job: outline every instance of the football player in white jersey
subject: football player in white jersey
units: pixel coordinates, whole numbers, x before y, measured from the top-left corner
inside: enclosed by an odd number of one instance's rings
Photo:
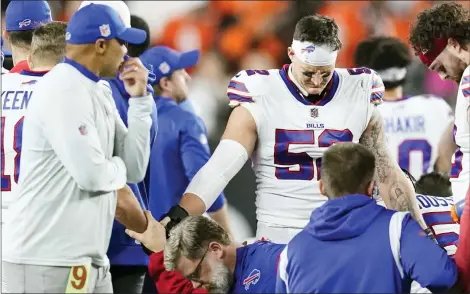
[[[429,69],[437,72],[442,79],[452,80],[459,84],[455,110],[454,135],[454,141],[457,147],[453,158],[451,176],[453,199],[455,203],[467,198],[470,194],[470,101],[470,11],[461,5],[453,2],[437,5],[420,13],[411,28],[409,40],[416,54]],[[464,213],[460,225],[460,241],[455,258],[462,280],[465,284],[466,290],[470,292],[470,225],[468,214]],[[470,209],[470,202],[466,199],[464,211]]]
[[[23,70],[18,73],[9,73],[2,75],[2,90],[1,99],[2,105],[1,128],[1,181],[2,203],[2,223],[6,222],[8,218],[8,206],[16,193],[19,173],[22,138],[23,121],[25,116],[28,104],[34,93],[34,89],[39,80],[54,66],[62,59],[65,52],[65,34],[66,24],[61,22],[52,22],[37,28],[33,34],[31,52],[29,56],[28,61],[31,70]]]
[[[354,55],[356,66],[370,68],[376,71],[384,82],[385,92],[382,104],[378,106],[384,121],[384,129],[388,146],[392,155],[402,169],[407,169],[417,180],[423,174],[429,173],[435,169],[440,172],[449,172],[451,159],[454,150],[445,154],[445,148],[439,148],[441,139],[446,130],[453,125],[453,111],[446,101],[439,97],[428,95],[406,96],[403,92],[403,86],[406,80],[407,68],[411,62],[411,56],[408,46],[397,38],[382,36],[375,36],[362,41],[358,46]]]
[[[460,226],[457,221],[456,217],[452,214],[451,209],[454,203],[452,197],[451,188],[448,176],[441,173],[433,172],[422,176],[416,184],[417,198],[421,212],[426,223],[431,230],[437,242],[442,248],[446,250],[449,256],[454,256],[456,252],[459,239],[459,232]],[[414,282],[411,289],[411,293],[431,293],[428,289],[422,288],[418,283]]]
[[[411,210],[421,225],[425,226],[417,204],[413,189],[389,153],[384,140],[382,119],[375,105],[380,103],[384,90],[383,83],[375,72],[366,68],[340,69],[335,67],[336,57],[342,45],[338,37],[338,26],[332,19],[319,15],[311,15],[303,18],[296,25],[292,43],[287,51],[292,63],[280,69],[266,70],[244,70],[235,75],[229,83],[227,92],[230,104],[234,108],[221,141],[208,163],[200,170],[188,187],[179,205],[172,208],[168,214],[170,227],[187,214],[201,214],[212,204],[216,197],[251,156],[257,180],[256,202],[258,224],[257,237],[266,237],[276,242],[287,242],[306,225],[312,211],[328,199],[319,192],[321,157],[326,148],[337,142],[360,142],[372,150],[377,158],[376,179],[383,198],[388,207],[400,210]]]
[[[454,201],[458,201],[464,198],[469,187],[470,175],[470,71],[470,36],[469,11],[459,4],[455,3],[445,3],[423,11],[419,16],[410,33],[410,41],[416,53],[424,64],[431,70],[436,71],[442,79],[452,80],[459,84],[455,111],[454,134],[454,141],[457,148],[453,157],[451,173],[451,178]]]

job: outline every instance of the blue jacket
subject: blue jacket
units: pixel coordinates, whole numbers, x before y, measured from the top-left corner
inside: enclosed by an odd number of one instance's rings
[[[170,209],[174,205],[178,204],[189,183],[202,166],[207,162],[210,157],[210,150],[208,145],[205,126],[201,119],[193,113],[186,111],[169,98],[157,97],[155,99],[159,116],[159,131],[155,143],[152,147],[149,169],[149,176],[145,181],[150,196],[149,209],[157,220],[162,218]],[[225,200],[223,192],[208,211],[217,211],[224,205]]]
[[[285,248],[286,244],[277,244],[266,241],[258,241],[258,242],[242,247],[236,249],[236,265],[234,273],[234,284],[228,293],[274,293],[276,284],[276,269],[280,253]]]
[[[390,225],[392,217],[396,212],[384,208],[376,204],[374,200],[364,195],[351,195],[331,200],[312,212],[309,224],[289,242],[286,248],[281,254],[276,289],[277,293],[297,293],[409,293],[412,280],[416,281],[433,292],[444,292],[457,282],[457,269],[453,260],[447,256],[446,252],[427,237],[418,224],[409,214],[397,213],[393,220],[397,221],[396,226]],[[401,239],[396,233],[393,238],[394,232],[401,233]],[[395,255],[392,249],[392,244],[395,250]]]
[[[125,233],[125,227],[116,221],[114,221],[110,243],[107,254],[110,261],[111,265],[141,265],[146,266],[148,263],[148,256],[143,251],[141,245],[131,238]],[[122,81],[117,78],[115,79],[107,79],[111,87],[114,100],[119,113],[123,121],[127,125],[127,113],[129,106],[129,96],[125,89]],[[143,182],[137,184],[127,184],[132,190],[144,210],[148,209],[149,196],[145,192],[145,183]],[[157,110],[155,105],[152,113],[151,142],[151,147],[154,143],[157,132]]]

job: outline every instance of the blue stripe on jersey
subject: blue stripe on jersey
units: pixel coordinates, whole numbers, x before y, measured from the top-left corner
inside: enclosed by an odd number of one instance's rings
[[[229,83],[229,84],[228,88],[247,93],[249,93],[248,89],[247,88],[244,83],[232,80]]]
[[[465,98],[470,97],[470,86],[464,89],[462,89],[462,92]]]
[[[229,92],[228,91],[227,95],[230,100],[235,100],[241,102],[253,102],[253,99],[249,96],[244,96],[236,94]]]
[[[470,75],[463,77],[462,82],[461,84],[463,85],[469,83],[470,83]]]

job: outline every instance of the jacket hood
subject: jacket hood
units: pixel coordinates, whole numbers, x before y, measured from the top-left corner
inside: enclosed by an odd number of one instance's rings
[[[376,204],[375,200],[365,195],[357,194],[353,194],[335,199],[329,200],[323,205],[312,212],[306,231],[317,239],[327,241],[350,239],[360,235],[364,232],[384,208]]]

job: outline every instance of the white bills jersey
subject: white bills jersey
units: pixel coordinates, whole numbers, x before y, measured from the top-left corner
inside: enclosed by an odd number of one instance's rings
[[[441,247],[444,248],[449,256],[454,256],[458,245],[460,225],[454,222],[451,215],[451,208],[454,203],[452,197],[441,197],[417,194],[418,203],[425,222],[432,231],[436,238],[436,240]],[[418,282],[413,282],[411,288],[411,293],[432,293],[427,289],[420,286]]]
[[[401,167],[407,170],[418,180],[422,175],[432,171],[438,155],[438,148],[441,137],[453,120],[453,115],[452,110],[448,103],[441,98],[429,95],[420,95],[416,96],[406,97],[393,101],[385,101],[378,107],[384,120],[384,129],[387,141],[387,145],[393,157]]]
[[[374,71],[365,68],[351,69],[336,69],[321,99],[315,104],[308,101],[291,76],[289,66],[285,65],[281,70],[245,70],[235,75],[229,83],[227,93],[231,107],[243,106],[250,112],[256,123],[258,138],[257,145],[251,157],[257,181],[256,201],[258,221],[279,227],[302,228],[307,224],[312,211],[323,204],[328,199],[320,193],[319,184],[322,154],[328,147],[337,142],[358,142],[368,124],[376,104],[380,104],[384,89],[382,81]]]
[[[455,142],[458,147],[452,159],[451,177],[452,189],[454,200],[456,202],[464,199],[466,194],[469,189],[470,175],[470,118],[468,114],[470,105],[470,65],[464,72],[462,79],[459,86],[455,110],[454,137]]]
[[[21,152],[23,123],[29,101],[32,98],[34,89],[38,81],[42,78],[42,74],[26,72],[20,73],[10,73],[2,75],[2,88],[1,101],[2,105],[1,124],[1,186],[2,208],[2,223],[6,222],[8,218],[8,207],[17,192]]]
[[[433,232],[439,245],[446,250],[449,256],[455,255],[459,238],[459,233],[460,225],[453,221],[451,214],[451,208],[454,203],[452,197],[441,197],[417,194],[418,205],[423,216],[424,220],[427,225]]]

